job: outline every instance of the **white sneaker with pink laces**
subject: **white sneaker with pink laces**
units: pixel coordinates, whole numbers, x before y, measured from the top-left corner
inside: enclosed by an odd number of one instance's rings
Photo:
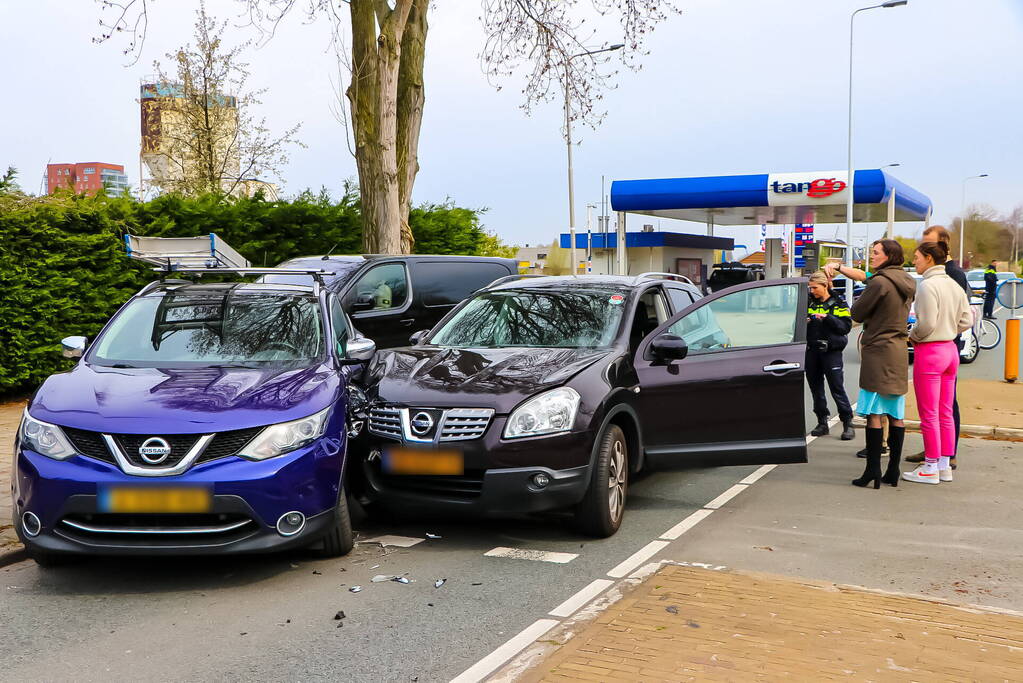
[[[940,480],[938,467],[933,464],[923,463],[911,472],[903,472],[902,479],[912,482],[938,485]]]

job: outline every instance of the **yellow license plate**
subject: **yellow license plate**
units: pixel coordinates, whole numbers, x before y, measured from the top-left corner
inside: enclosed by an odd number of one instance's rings
[[[384,452],[383,462],[384,470],[390,474],[413,475],[464,475],[464,458],[462,453],[454,450],[434,450],[428,451],[396,448]]]
[[[158,488],[152,487],[122,488],[118,487],[102,491],[100,495],[100,507],[103,512],[118,513],[200,513],[210,511],[212,504],[212,496],[209,489],[197,487]]]

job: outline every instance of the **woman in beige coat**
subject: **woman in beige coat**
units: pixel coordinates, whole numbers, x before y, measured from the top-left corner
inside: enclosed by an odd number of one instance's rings
[[[904,253],[898,241],[884,239],[874,242],[871,247],[870,262],[872,274],[867,280],[867,287],[850,309],[854,321],[863,323],[859,393],[856,412],[867,418],[866,439],[866,466],[862,476],[852,481],[853,485],[864,487],[871,483],[879,489],[882,478],[880,463],[883,437],[883,419],[887,416],[889,427],[889,464],[883,480],[896,487],[900,473],[899,467],[904,436],[905,395],[908,390],[908,364],[907,333],[909,310],[915,291],[915,282],[902,268]]]

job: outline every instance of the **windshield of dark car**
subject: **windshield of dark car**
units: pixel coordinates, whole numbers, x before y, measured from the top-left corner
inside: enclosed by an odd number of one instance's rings
[[[98,365],[137,367],[193,367],[197,366],[305,364],[324,355],[324,346],[319,302],[310,296],[238,293],[225,290],[220,292],[186,293],[167,292],[161,296],[146,296],[132,300],[120,311],[94,346],[88,361]]]
[[[505,290],[483,293],[470,300],[430,337],[429,343],[442,346],[476,348],[519,347],[550,347],[559,348],[606,347],[612,343],[619,328],[627,297],[624,292],[593,289],[555,292],[535,290]]]

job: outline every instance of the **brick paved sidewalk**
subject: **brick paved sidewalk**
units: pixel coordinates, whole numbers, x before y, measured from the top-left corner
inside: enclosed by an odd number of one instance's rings
[[[1023,680],[1023,615],[822,582],[812,582],[774,576],[666,565],[522,678],[527,681],[591,680],[595,681],[774,680],[825,680],[833,678],[906,681]]]

